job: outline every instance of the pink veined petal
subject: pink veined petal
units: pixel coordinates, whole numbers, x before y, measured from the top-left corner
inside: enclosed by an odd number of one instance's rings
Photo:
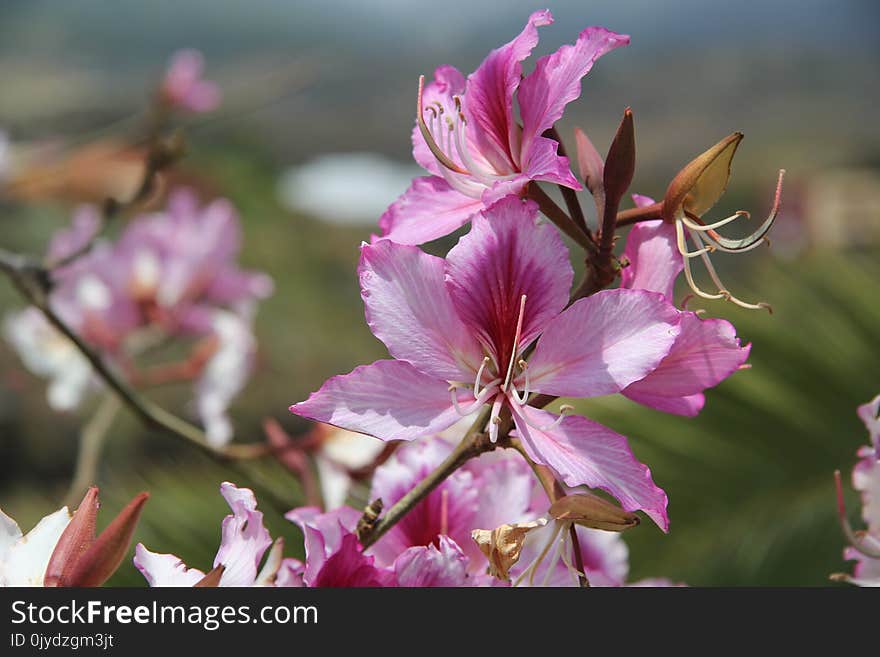
[[[375,566],[373,557],[364,555],[355,533],[345,532],[340,545],[338,549],[328,556],[322,567],[316,574],[314,578],[307,582],[310,587],[383,587],[394,586],[396,582],[393,572]]]
[[[434,73],[434,79],[423,88],[422,104],[424,108],[434,107],[437,112],[441,106],[445,117],[454,117],[457,110],[453,97],[463,95],[465,90],[465,79],[462,73],[452,66],[444,65],[437,68]],[[417,123],[412,131],[413,156],[417,163],[435,176],[441,176],[440,165],[435,156],[428,147]],[[459,164],[459,158],[455,148],[445,154]],[[426,109],[425,121],[430,126],[430,111]]]
[[[204,577],[206,573],[194,568],[188,568],[179,557],[172,554],[164,554],[152,552],[139,542],[136,547],[133,562],[135,566],[145,578],[150,587],[192,587]]]
[[[536,180],[560,185],[577,190],[582,190],[582,186],[570,169],[569,159],[558,154],[558,141],[538,135],[532,142],[528,162],[524,165],[523,169],[529,180]]]
[[[522,67],[521,62],[529,56],[539,40],[537,28],[553,23],[552,14],[546,10],[535,12],[530,16],[522,32],[510,42],[492,51],[475,71],[468,77],[464,108],[469,123],[474,126],[473,134],[480,151],[492,164],[499,174],[509,174],[520,168],[519,154],[520,130],[513,115],[513,97],[521,81]]]
[[[863,458],[855,465],[852,476],[853,487],[860,492],[862,500],[862,517],[868,527],[869,532],[878,536],[880,541],[880,463],[872,449],[865,449]]]
[[[274,586],[280,588],[296,587],[297,588],[304,587],[303,575],[304,565],[298,560],[291,558],[285,558],[282,562],[281,566],[276,574]]]
[[[381,240],[374,244],[362,246],[359,270],[361,293],[365,306],[367,324],[395,358],[408,361],[424,373],[450,381],[472,381],[483,356],[479,344],[458,316],[444,282],[445,260],[426,254],[417,247],[397,244],[388,240]]]
[[[580,96],[582,79],[590,70],[597,59],[608,52],[629,43],[629,37],[598,27],[589,27],[582,31],[574,45],[564,45],[555,52],[539,59],[534,70],[521,82],[517,95],[523,127],[522,148],[523,169],[529,168],[527,163],[534,140],[561,118],[566,105]]]
[[[623,395],[638,403],[655,409],[664,412],[687,417],[696,417],[705,405],[705,396],[701,393],[685,396],[666,396],[644,393],[631,390],[632,386],[622,391]]]
[[[458,313],[495,357],[496,363],[505,369],[512,353],[522,296],[527,296],[519,345],[520,351],[537,337],[546,324],[566,306],[573,273],[563,241],[553,226],[539,221],[535,203],[508,196],[473,221],[472,228],[447,255],[447,283],[453,303]]]
[[[642,289],[661,293],[672,304],[675,280],[684,268],[683,260],[677,248],[674,226],[661,220],[638,223],[632,227],[627,237],[624,257],[628,259],[630,264],[621,271],[621,287],[629,289]]]
[[[546,394],[562,396],[587,397],[616,393],[654,370],[670,351],[678,334],[679,313],[658,294],[644,291],[619,289],[603,291],[578,301],[549,323],[527,363],[532,389]]]
[[[457,422],[461,418],[452,404],[447,382],[423,373],[406,361],[381,360],[369,365],[358,367],[349,374],[332,377],[305,401],[291,406],[290,411],[303,417],[374,436],[382,440],[409,440],[439,432]],[[461,407],[474,400],[472,391],[463,388],[457,393]]]
[[[668,530],[667,494],[652,481],[650,469],[635,458],[625,437],[599,424],[581,416],[565,416],[557,426],[553,426],[558,416],[548,412],[526,406],[513,411],[517,434],[530,458],[553,469],[568,486],[585,485],[592,488],[599,488],[614,496],[627,511],[643,510],[664,532]]]
[[[482,209],[484,203],[478,198],[472,198],[463,194],[452,188],[446,180],[436,176],[415,178],[409,189],[388,208],[379,220],[379,224],[383,237],[400,244],[419,245],[447,235],[465,224]]]
[[[472,586],[473,582],[468,575],[468,559],[456,542],[446,536],[439,536],[438,546],[433,545],[408,548],[395,560],[394,569],[397,579],[397,585],[401,587],[457,587]]]
[[[325,513],[316,507],[299,507],[285,514],[286,519],[298,525],[303,533],[306,558],[306,564],[301,576],[308,585],[317,578],[327,559],[333,554],[341,549],[344,536],[353,531],[361,514],[350,507],[344,507]]]
[[[752,345],[741,346],[734,327],[729,322],[719,319],[702,320],[694,312],[683,312],[680,316],[680,332],[670,352],[648,376],[628,386],[624,393],[631,393],[670,397],[683,397],[697,394],[721,382],[739,369],[747,359]]]

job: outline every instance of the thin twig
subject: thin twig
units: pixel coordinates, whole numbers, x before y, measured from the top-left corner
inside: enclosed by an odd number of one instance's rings
[[[596,246],[589,235],[548,195],[540,187],[536,182],[529,184],[528,197],[537,202],[541,212],[588,253],[592,254],[596,252]]]
[[[663,201],[646,206],[634,208],[618,212],[616,218],[616,227],[622,227],[646,221],[657,220],[662,219],[662,215]]]
[[[108,393],[102,400],[93,416],[81,430],[77,458],[73,477],[66,498],[66,504],[71,507],[80,500],[85,490],[90,486],[95,484],[97,471],[103,446],[114,419],[121,405],[117,396]]]

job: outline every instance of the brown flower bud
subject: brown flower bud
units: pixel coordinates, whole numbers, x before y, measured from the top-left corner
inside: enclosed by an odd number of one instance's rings
[[[574,523],[589,528],[621,532],[638,525],[640,521],[637,515],[625,511],[620,507],[594,495],[586,494],[574,494],[560,498],[550,507],[549,514],[557,520]]]

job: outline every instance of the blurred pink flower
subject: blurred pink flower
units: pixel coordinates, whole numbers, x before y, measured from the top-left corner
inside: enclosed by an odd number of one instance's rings
[[[538,60],[532,73],[522,78],[522,63],[538,43],[538,28],[554,22],[550,11],[533,12],[522,32],[508,43],[492,51],[468,79],[452,66],[438,67],[433,81],[423,88],[420,80],[417,124],[412,134],[414,159],[432,175],[415,179],[410,187],[380,218],[382,236],[402,244],[419,244],[444,236],[470,221],[476,213],[509,194],[521,195],[530,181],[545,181],[580,190],[581,186],[570,170],[568,159],[558,154],[558,142],[542,135],[562,117],[566,105],[580,96],[580,82],[600,56],[629,42],[629,37],[594,26],[582,31],[574,45],[564,45],[555,52]],[[520,113],[517,121],[514,98]]]
[[[160,97],[163,102],[175,109],[198,113],[213,111],[219,105],[221,98],[219,89],[215,83],[202,78],[204,66],[204,57],[198,50],[186,49],[174,53],[160,88]]]
[[[222,521],[220,546],[214,560],[213,568],[224,567],[218,586],[228,587],[275,586],[299,585],[299,561],[282,558],[283,540],[279,538],[274,543],[263,523],[263,513],[257,510],[257,502],[251,489],[237,487],[232,483],[224,482],[219,489],[233,512]],[[151,552],[140,542],[135,549],[134,564],[152,587],[192,587],[205,578],[206,573],[194,568],[190,568],[174,555]],[[260,564],[268,549],[268,555],[261,570]]]
[[[665,493],[652,482],[649,469],[634,458],[625,437],[581,416],[558,416],[525,404],[532,391],[554,396],[590,397],[618,392],[652,372],[668,354],[678,333],[679,314],[661,295],[641,290],[608,290],[578,301],[566,310],[573,274],[564,244],[552,226],[538,222],[536,204],[509,196],[475,219],[471,231],[442,259],[428,255],[416,248],[383,240],[362,247],[360,275],[368,325],[396,359],[379,361],[329,380],[306,401],[291,406],[292,413],[388,440],[409,440],[435,434],[487,403],[492,405],[490,436],[496,440],[502,407],[509,409],[524,447],[533,461],[550,466],[568,486],[584,485],[601,488],[618,498],[626,510],[642,509],[665,530],[668,525]],[[527,362],[522,354],[541,336]]]
[[[718,384],[743,366],[750,352],[751,345],[741,346],[733,325],[722,319],[702,319],[694,312],[680,311],[680,331],[670,352],[648,376],[627,386],[622,394],[637,402],[662,411],[688,416],[696,416],[705,404],[704,390]],[[659,220],[639,223],[633,226],[627,238],[624,256],[630,263],[622,272],[621,288],[660,292],[672,305],[674,282],[684,267],[677,249],[674,226]],[[641,207],[652,204],[653,199],[635,195],[636,204]]]

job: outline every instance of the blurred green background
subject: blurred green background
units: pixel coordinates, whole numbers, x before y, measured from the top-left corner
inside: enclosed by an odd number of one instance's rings
[[[768,207],[777,168],[788,169],[784,209],[770,249],[714,260],[739,296],[772,302],[773,316],[706,301],[707,315],[728,317],[752,348],[751,367],[708,393],[706,409],[694,420],[663,415],[617,397],[578,403],[578,409],[624,433],[670,497],[671,532],[666,535],[647,523],[628,534],[633,579],[658,575],[695,585],[823,585],[832,571],[846,570],[836,518],[832,471],[849,471],[866,436],[854,408],[880,392],[877,285],[880,275],[880,134],[873,119],[880,93],[873,81],[880,58],[876,3],[822,0],[754,2],[552,2],[557,24],[543,30],[538,56],[572,40],[585,25],[600,24],[632,35],[632,45],[600,60],[562,126],[564,136],[580,125],[603,152],[626,105],[635,111],[640,164],[632,190],[659,197],[678,167],[734,129],[746,132],[720,212],[746,208],[760,216]],[[409,174],[409,142],[417,77],[444,62],[471,72],[487,51],[516,34],[534,5],[520,2],[453,2],[305,3],[178,0],[174,3],[84,0],[76,3],[5,1],[0,10],[0,126],[16,144],[54,137],[74,144],[99,134],[124,134],[174,49],[192,46],[205,51],[209,77],[220,81],[225,97],[221,111],[189,125],[190,154],[180,168],[200,184],[230,198],[241,213],[246,237],[242,264],[271,273],[277,292],[259,310],[256,327],[260,348],[257,371],[232,407],[239,442],[262,441],[261,421],[272,415],[296,435],[309,428],[285,410],[330,377],[385,354],[365,325],[355,272],[359,243],[376,230],[373,206],[354,195],[341,222],[331,203],[309,204],[361,183],[357,168],[329,177],[330,192],[295,183],[319,155],[367,154],[395,172],[387,186],[372,182],[372,191],[393,201],[395,181]],[[99,473],[104,523],[138,490],[152,492],[136,537],[153,550],[175,552],[192,566],[209,567],[219,541],[219,524],[227,509],[217,489],[224,479],[255,487],[273,536],[288,536],[288,554],[299,553],[299,534],[280,514],[301,499],[297,483],[274,462],[225,467],[166,436],[146,432],[123,412],[115,423]],[[0,506],[26,530],[62,502],[72,471],[79,428],[94,409],[94,401],[73,415],[47,409],[44,382],[26,372],[9,346],[0,342]],[[48,202],[25,204],[0,204],[2,247],[41,254],[49,235],[66,223],[70,207]],[[187,386],[156,391],[154,399],[190,417]],[[131,565],[123,565],[111,583],[138,586],[144,582]],[[0,285],[2,311],[21,307],[9,285]],[[430,247],[440,253],[454,243],[454,236]]]

